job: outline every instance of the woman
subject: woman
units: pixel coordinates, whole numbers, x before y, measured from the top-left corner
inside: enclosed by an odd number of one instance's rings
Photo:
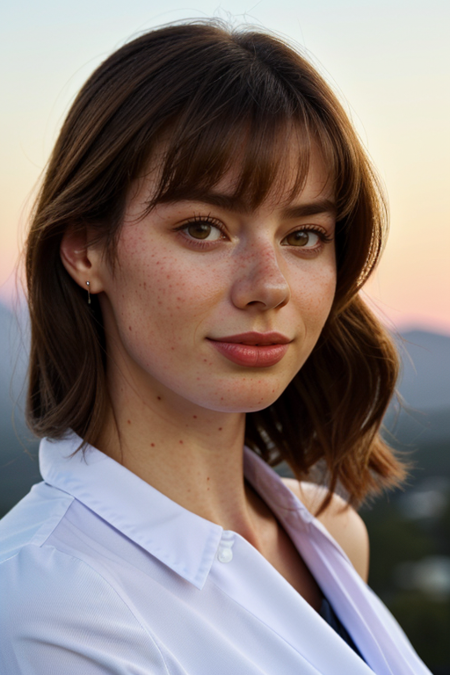
[[[213,22],[169,26],[143,35],[111,55],[86,82],[66,119],[49,164],[29,234],[26,263],[32,333],[28,409],[30,427],[41,437],[40,464],[43,480],[2,520],[0,582],[4,611],[0,635],[2,671],[9,675],[46,673],[207,675],[268,673],[342,675],[428,673],[391,615],[367,587],[368,545],[366,529],[353,507],[369,493],[399,482],[405,471],[377,434],[396,381],[397,361],[391,342],[358,294],[378,259],[385,232],[385,209],[374,173],[339,102],[312,66],[281,41],[260,32],[233,32]],[[271,467],[285,459],[297,479],[281,480]],[[306,482],[321,475],[328,489]],[[334,493],[338,487],[348,496],[345,502]]]

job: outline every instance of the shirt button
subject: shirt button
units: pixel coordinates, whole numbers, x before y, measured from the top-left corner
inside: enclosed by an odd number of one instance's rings
[[[233,559],[233,555],[232,548],[234,544],[234,533],[230,531],[224,531],[220,542],[219,547],[217,554],[218,560],[223,563],[228,563]]]
[[[218,560],[223,563],[227,563],[231,561],[233,557],[233,553],[231,549],[225,548],[227,549],[223,549],[219,550],[218,556]]]

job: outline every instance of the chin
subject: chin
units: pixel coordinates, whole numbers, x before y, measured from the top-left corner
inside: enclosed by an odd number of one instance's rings
[[[246,413],[257,412],[266,408],[273,404],[280,396],[284,390],[272,387],[275,391],[268,393],[258,392],[256,396],[254,390],[246,395],[245,394],[227,393],[226,395],[220,396],[218,400],[211,397],[203,406],[217,412],[242,413]]]

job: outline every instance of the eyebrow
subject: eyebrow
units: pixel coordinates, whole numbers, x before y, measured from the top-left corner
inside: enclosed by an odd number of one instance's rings
[[[161,203],[175,203],[179,201],[194,202],[198,202],[218,207],[231,212],[245,213],[249,213],[252,209],[250,205],[244,201],[235,197],[215,192],[195,192],[190,191],[189,196],[173,196],[169,199],[162,199]],[[293,219],[322,214],[327,214],[336,215],[337,210],[336,205],[332,200],[323,198],[307,203],[288,206],[282,210],[281,215],[287,219]]]

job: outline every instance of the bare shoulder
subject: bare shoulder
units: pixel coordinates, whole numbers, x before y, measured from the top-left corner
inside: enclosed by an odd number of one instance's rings
[[[367,529],[364,522],[357,512],[351,507],[339,496],[335,494],[328,508],[321,514],[317,518],[339,544],[344,551],[363,580],[367,583],[369,566],[369,539]],[[311,513],[315,514],[326,493],[326,489],[312,483],[300,482],[295,479],[283,478],[284,484],[295,494]]]

